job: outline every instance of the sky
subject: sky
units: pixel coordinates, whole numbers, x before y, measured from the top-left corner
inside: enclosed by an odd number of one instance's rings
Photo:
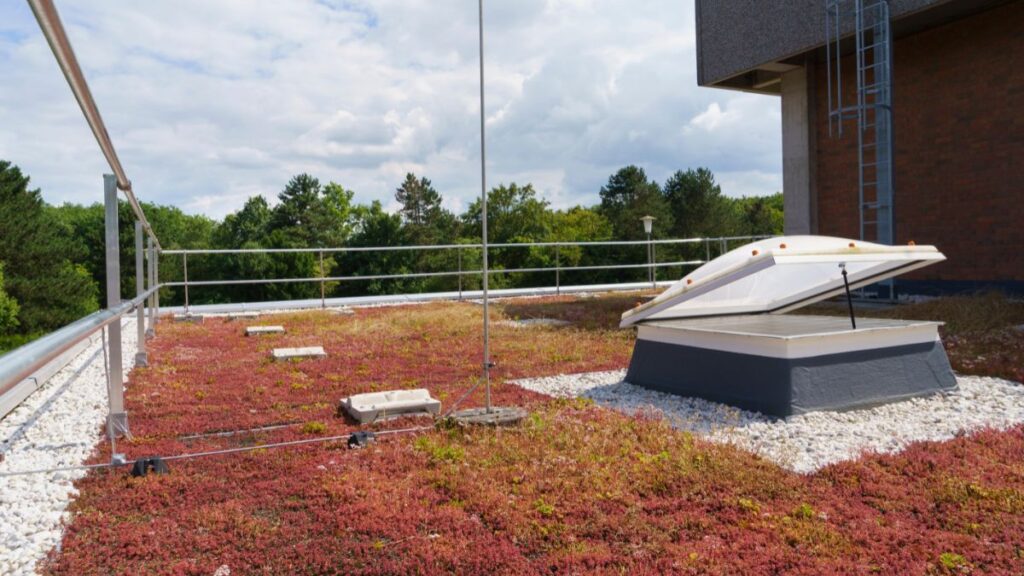
[[[171,1],[55,0],[72,43],[138,198],[218,218],[240,208],[248,197],[260,194],[272,201],[293,174],[305,172],[355,191],[358,203],[378,200],[394,211],[394,191],[408,171],[431,179],[450,209],[461,212],[480,192],[480,149],[477,2],[473,0],[177,0]],[[781,189],[780,104],[778,98],[697,87],[693,0],[484,0],[487,184],[530,183],[556,208],[597,203],[600,187],[620,167],[636,163],[660,183],[678,169],[710,167],[729,196],[772,194]],[[26,2],[0,2],[0,157],[21,166],[51,204],[102,202],[102,173],[110,172]]]

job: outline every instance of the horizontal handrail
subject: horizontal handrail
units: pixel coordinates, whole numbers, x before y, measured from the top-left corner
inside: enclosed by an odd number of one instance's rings
[[[196,286],[241,285],[283,283],[310,283],[415,278],[463,276],[481,275],[483,270],[456,271],[371,275],[269,279],[214,280],[185,282],[181,281],[165,282],[162,286],[171,287]],[[625,269],[635,269],[657,267],[667,267],[704,264],[704,261],[683,261],[648,264],[602,265],[568,267],[564,266],[557,268],[559,271]],[[488,274],[528,273],[541,272],[554,272],[556,268],[543,268],[490,269]]]
[[[161,251],[161,255],[249,254],[268,253],[320,253],[367,252],[466,249],[482,249],[483,245],[479,243],[458,244],[361,247],[289,248],[210,249],[169,249]],[[697,244],[707,242],[715,242],[739,240],[754,240],[766,238],[771,236],[736,236],[730,237],[675,239],[622,241],[589,241],[573,242],[569,241],[518,243],[489,243],[488,248],[568,247],[577,246],[616,246],[684,244]]]
[[[0,356],[0,395],[5,394],[24,380],[82,340],[125,315],[133,311],[161,286],[155,286],[130,300],[126,301],[116,308],[101,310],[80,319],[58,330]]]

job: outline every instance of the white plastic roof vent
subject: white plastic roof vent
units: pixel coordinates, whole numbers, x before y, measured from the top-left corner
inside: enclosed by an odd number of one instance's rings
[[[842,238],[806,235],[777,237],[754,242],[731,251],[705,264],[670,287],[656,298],[623,314],[620,326],[626,327],[642,321],[747,314],[784,313],[844,293],[841,263],[845,265],[851,290],[861,287],[946,259],[934,246],[889,246]]]

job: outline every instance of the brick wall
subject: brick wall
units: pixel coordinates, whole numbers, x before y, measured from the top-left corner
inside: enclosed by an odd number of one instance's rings
[[[1024,0],[897,40],[894,47],[895,213],[895,241],[934,244],[947,255],[948,261],[907,276],[913,280],[1024,283]],[[829,138],[825,64],[821,63],[817,71],[817,186],[819,234],[853,237],[859,236],[856,135],[852,122],[842,139]],[[853,61],[843,62],[848,102],[854,102]]]

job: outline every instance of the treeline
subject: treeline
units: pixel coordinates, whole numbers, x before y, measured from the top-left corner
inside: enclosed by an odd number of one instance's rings
[[[250,198],[241,209],[219,222],[200,215],[187,215],[177,208],[142,202],[144,211],[165,249],[228,249],[356,247],[465,244],[479,244],[481,235],[481,206],[478,198],[460,215],[443,208],[442,196],[429,179],[409,173],[393,194],[401,209],[389,214],[379,201],[357,204],[354,192],[334,182],[323,183],[309,174],[298,174],[288,182],[272,207],[261,195]],[[724,196],[712,173],[704,168],[676,172],[662,185],[647,177],[643,169],[629,165],[616,172],[600,190],[600,204],[555,210],[528,184],[509,183],[490,190],[488,200],[489,240],[496,244],[567,241],[645,240],[641,216],[654,216],[654,239],[773,234],[782,232],[782,196],[732,198]],[[17,167],[0,160],[0,335],[9,347],[36,334],[50,331],[93,311],[105,302],[104,213],[102,204],[49,206]],[[482,261],[479,248],[417,251],[356,251],[294,254],[229,254],[189,256],[187,264],[190,281],[229,279],[304,278],[347,276],[393,276],[388,278],[326,282],[326,296],[458,290],[459,276],[421,277],[413,274],[434,271],[479,270]],[[647,262],[645,246],[587,247],[499,247],[491,250],[491,268],[500,270],[578,266]],[[311,298],[320,296],[320,282],[189,287],[190,304]],[[124,201],[120,207],[121,274],[123,295],[135,293],[133,214]],[[561,273],[562,285],[640,280],[646,278],[646,269],[627,271],[577,271]],[[494,287],[553,285],[553,272],[494,274],[491,282]],[[705,258],[705,245],[659,245],[656,259],[663,262]],[[164,255],[159,263],[162,281],[180,281],[183,277],[183,257]],[[183,290],[179,287],[161,291],[162,305],[183,304]],[[463,276],[461,286],[468,290],[479,286],[479,276]],[[679,277],[681,268],[658,270],[661,278]]]

